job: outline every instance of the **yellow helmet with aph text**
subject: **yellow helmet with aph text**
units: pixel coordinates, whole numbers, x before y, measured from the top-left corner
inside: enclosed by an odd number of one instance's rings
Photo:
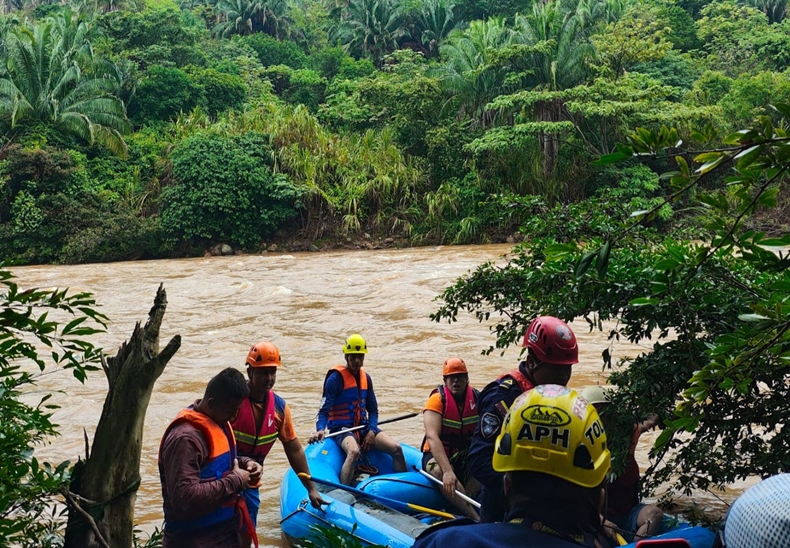
[[[511,472],[522,471],[542,473],[557,477],[586,488],[593,488],[602,484],[610,468],[610,455],[603,426],[594,407],[574,390],[558,385],[540,385],[520,395],[511,406],[496,442],[493,458],[493,469],[499,472]]]
[[[246,365],[252,367],[277,367],[281,365],[281,360],[279,351],[276,345],[269,341],[259,341],[251,347],[246,359]]]
[[[353,334],[346,339],[343,349],[343,354],[367,354],[367,348],[366,343],[363,337],[359,334]]]
[[[443,365],[443,376],[447,376],[459,374],[469,374],[465,363],[462,358],[452,357],[446,360]]]

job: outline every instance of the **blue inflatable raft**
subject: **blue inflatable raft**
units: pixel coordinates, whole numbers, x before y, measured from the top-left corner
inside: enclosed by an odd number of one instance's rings
[[[373,500],[357,496],[344,490],[316,484],[322,495],[331,504],[319,510],[310,506],[306,491],[293,470],[288,470],[281,485],[281,529],[291,545],[295,539],[315,538],[316,532],[310,528],[316,526],[335,526],[348,532],[366,545],[375,544],[398,548],[410,548],[416,537],[436,519],[420,513],[407,514],[393,510]],[[373,495],[416,504],[438,510],[446,510],[446,501],[427,479],[417,472],[393,473],[392,459],[389,455],[376,451],[369,451],[366,463],[378,469],[379,473],[374,476],[361,475],[357,488]],[[344,453],[334,441],[330,439],[308,446],[305,450],[312,476],[340,484],[339,473],[345,458]],[[422,454],[416,448],[403,444],[402,447],[408,468],[421,465]]]
[[[410,548],[418,535],[438,519],[433,516],[416,512],[408,514],[394,510],[371,499],[361,497],[342,489],[316,484],[322,495],[330,504],[319,510],[310,506],[305,489],[294,472],[288,469],[281,486],[281,529],[291,546],[299,539],[318,538],[314,527],[336,527],[347,532],[366,545],[380,545],[392,548]],[[367,453],[367,463],[379,470],[375,476],[359,475],[357,489],[376,496],[419,505],[437,510],[447,511],[447,503],[439,491],[428,479],[416,472],[393,473],[391,456],[375,451]],[[339,473],[346,456],[336,443],[330,439],[308,446],[305,450],[312,476],[339,484]],[[696,527],[674,521],[670,525],[674,530],[655,539],[686,539],[693,548],[711,548],[715,537],[714,533],[703,527]],[[401,444],[408,467],[420,466],[422,455],[415,447]],[[635,548],[636,544],[632,543],[627,547]]]

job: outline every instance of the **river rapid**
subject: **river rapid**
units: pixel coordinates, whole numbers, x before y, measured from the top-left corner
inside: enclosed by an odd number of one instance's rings
[[[201,396],[207,380],[227,365],[243,370],[247,350],[256,340],[269,339],[279,346],[283,360],[274,390],[289,402],[300,439],[304,441],[315,428],[315,418],[326,370],[342,361],[342,343],[349,334],[359,331],[366,339],[370,350],[364,362],[376,389],[381,419],[421,410],[431,389],[441,382],[441,365],[448,356],[460,356],[469,364],[471,385],[480,388],[517,363],[520,347],[512,347],[504,354],[480,355],[494,340],[487,326],[464,314],[453,324],[431,322],[427,317],[439,307],[435,297],[449,284],[484,261],[501,261],[511,248],[507,244],[478,246],[428,247],[394,250],[254,255],[69,266],[13,267],[21,287],[65,287],[94,293],[101,309],[111,320],[107,333],[94,338],[111,355],[130,336],[136,321],[145,321],[158,285],[164,282],[169,304],[161,329],[161,347],[175,334],[181,334],[183,344],[155,385],[145,423],[140,486],[137,496],[135,521],[139,528],[149,532],[162,523],[161,494],[156,463],[160,436],[177,412]],[[101,413],[107,386],[102,372],[93,372],[82,385],[66,371],[53,371],[38,377],[38,393],[27,395],[33,403],[43,394],[55,391],[54,401],[62,407],[54,414],[62,435],[36,451],[39,457],[58,462],[84,455],[83,427],[91,438]],[[285,546],[279,527],[279,485],[288,465],[281,447],[277,443],[266,460],[258,525],[261,547]],[[615,358],[639,353],[644,349],[622,342],[612,344],[602,332],[589,332],[585,321],[572,324],[579,340],[580,362],[574,369],[570,387],[605,381],[601,368],[601,351],[609,346]],[[422,440],[422,420],[415,418],[387,425],[385,431],[400,441],[416,445]],[[641,438],[637,457],[643,469],[648,465],[647,451],[654,438],[651,432]]]

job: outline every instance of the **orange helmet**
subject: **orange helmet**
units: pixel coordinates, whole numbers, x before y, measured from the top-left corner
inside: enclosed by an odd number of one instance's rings
[[[260,341],[252,346],[246,358],[246,365],[252,367],[277,367],[281,365],[281,360],[279,351],[276,345],[269,341]]]
[[[443,376],[453,375],[458,374],[468,374],[467,368],[465,362],[460,358],[452,357],[447,359],[444,363],[443,368]]]

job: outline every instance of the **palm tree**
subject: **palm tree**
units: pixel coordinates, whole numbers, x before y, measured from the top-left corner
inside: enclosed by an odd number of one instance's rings
[[[211,30],[215,35],[227,38],[234,34],[243,35],[253,34],[255,21],[260,20],[263,8],[260,2],[256,0],[218,0],[215,6],[215,11],[225,19],[218,24]]]
[[[279,40],[283,39],[289,36],[292,23],[292,19],[290,15],[290,7],[287,0],[265,0],[261,6],[261,18],[262,30],[268,34]]]
[[[603,15],[608,11],[591,9],[589,4],[582,0],[574,11],[564,12],[560,1],[554,0],[546,4],[535,3],[530,15],[516,15],[514,41],[529,46],[548,45],[535,49],[531,56],[532,73],[527,77],[529,87],[536,91],[558,92],[581,84],[589,76],[589,62],[595,55],[595,51],[587,36],[587,28],[595,24],[596,12]],[[561,120],[564,109],[564,100],[550,94],[546,99],[536,101],[533,106],[533,116],[537,122],[557,122]],[[550,177],[556,165],[559,148],[558,134],[543,130],[538,136],[543,157],[543,171],[546,178]]]
[[[338,39],[346,48],[349,52],[362,57],[371,57],[377,67],[381,67],[383,56],[397,49],[399,39],[406,35],[400,8],[390,0],[350,0],[343,16],[344,20],[330,32],[330,39]]]
[[[765,13],[768,18],[770,24],[781,23],[786,17],[788,9],[788,0],[746,0],[744,3],[749,6],[753,7]]]
[[[492,125],[496,113],[485,108],[494,98],[512,89],[505,82],[509,72],[506,67],[492,65],[492,56],[496,51],[509,45],[512,40],[512,34],[506,27],[503,18],[493,18],[486,21],[473,21],[465,31],[455,33],[445,45],[441,46],[441,52],[447,61],[443,70],[442,79],[444,89],[451,97],[451,102],[458,107],[458,118],[470,117],[474,123],[484,129]]]
[[[76,136],[91,144],[97,142],[106,146],[116,154],[124,156],[127,150],[122,134],[130,130],[123,103],[117,96],[118,82],[96,63],[87,68],[95,68],[91,75],[84,72],[80,62],[85,63],[87,51],[92,51],[85,42],[83,32],[63,25],[64,21],[49,19],[42,23],[20,26],[9,33],[7,40],[6,74],[0,80],[0,113],[14,128],[28,121],[52,125],[67,134]]]
[[[438,54],[440,45],[460,23],[454,18],[452,0],[427,0],[421,8],[416,24],[416,37],[426,49],[429,58]]]

